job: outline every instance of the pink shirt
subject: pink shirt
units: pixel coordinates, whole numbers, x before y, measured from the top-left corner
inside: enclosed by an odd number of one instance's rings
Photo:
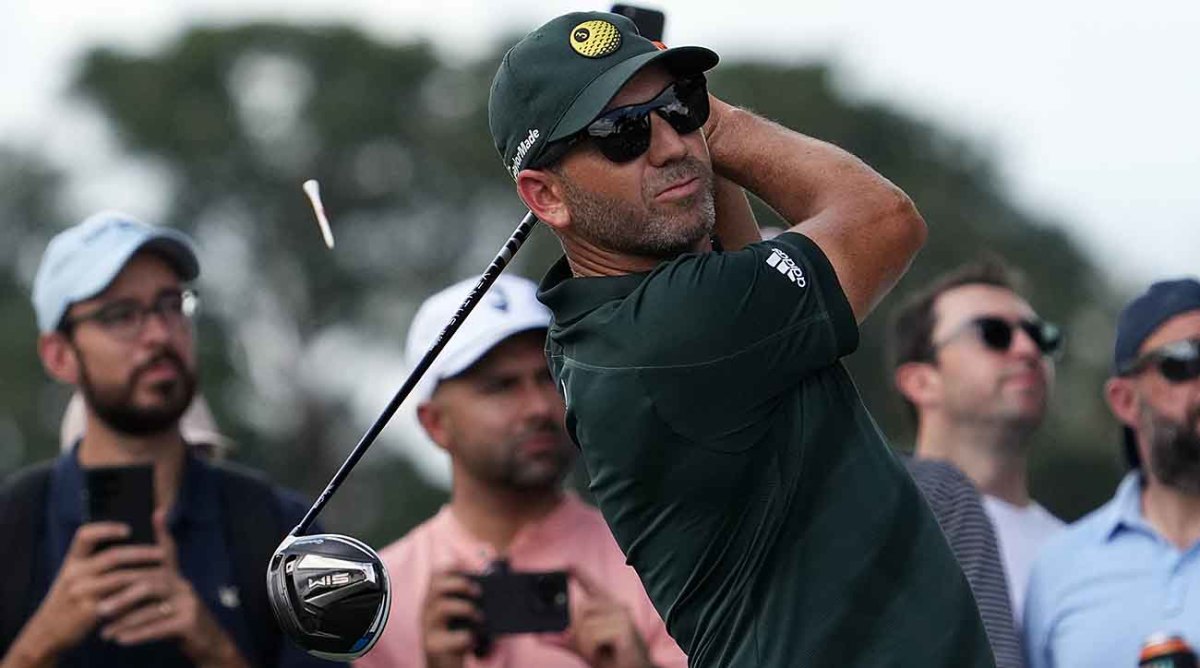
[[[569,493],[562,504],[542,521],[523,528],[514,539],[506,556],[513,570],[526,571],[560,570],[569,567],[580,569],[607,588],[608,593],[627,606],[656,666],[686,668],[686,657],[669,635],[634,571],[627,565],[600,513]],[[478,573],[500,555],[489,545],[471,536],[445,505],[438,514],[380,552],[391,578],[393,595],[389,619],[383,635],[371,652],[354,663],[360,668],[424,667],[420,629],[420,612],[432,573],[458,564]],[[519,667],[574,668],[588,666],[578,655],[528,634],[497,637],[491,653],[481,660],[468,653],[465,668]],[[580,596],[577,586],[572,582],[570,596]]]

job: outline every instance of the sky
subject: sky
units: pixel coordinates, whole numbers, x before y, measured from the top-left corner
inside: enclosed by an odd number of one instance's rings
[[[730,59],[754,58],[795,64],[817,60],[832,63],[842,89],[853,98],[887,103],[981,146],[994,156],[1006,187],[1023,208],[1056,221],[1092,255],[1107,281],[1131,294],[1157,278],[1200,273],[1200,40],[1200,3],[1171,0],[1124,2],[1069,0],[1013,0],[1003,3],[922,0],[891,2],[860,0],[669,0],[646,4],[666,11],[668,44],[704,44]],[[2,0],[6,34],[0,47],[0,142],[47,152],[75,176],[67,210],[81,218],[97,208],[121,208],[153,218],[155,188],[129,187],[155,177],[153,168],[121,158],[101,125],[63,95],[79,55],[90,46],[103,45],[144,53],[166,43],[191,24],[231,24],[251,20],[350,24],[385,40],[429,39],[449,58],[468,59],[487,53],[497,39],[569,11],[604,7],[573,0],[385,0],[63,0],[51,3]],[[391,391],[378,388],[372,407]]]
[[[860,0],[687,0],[646,3],[667,12],[667,42],[705,44],[728,58],[756,58],[789,62],[822,60],[833,63],[841,86],[853,97],[887,102],[985,147],[995,155],[1007,187],[1024,207],[1057,221],[1094,256],[1114,284],[1133,290],[1158,277],[1200,272],[1200,90],[1195,70],[1200,58],[1200,5],[1179,0],[1146,0],[1138,3],[1020,0],[996,4],[950,0],[910,0],[901,3]],[[70,207],[81,215],[112,200],[113,173],[146,176],[145,166],[122,164],[114,172],[111,140],[63,95],[78,56],[89,46],[103,44],[136,51],[154,50],[192,23],[228,24],[251,20],[352,24],[383,40],[431,39],[445,55],[457,58],[477,57],[512,30],[531,27],[560,13],[595,7],[575,0],[440,0],[433,2],[366,0],[138,0],[41,3],[1,0],[6,6],[6,38],[0,42],[0,141],[47,150],[78,177]],[[80,155],[80,146],[98,146],[90,155]]]

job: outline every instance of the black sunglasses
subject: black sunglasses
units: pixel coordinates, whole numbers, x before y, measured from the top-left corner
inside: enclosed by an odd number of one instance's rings
[[[1121,368],[1118,375],[1129,376],[1137,374],[1151,366],[1155,366],[1161,376],[1172,383],[1181,383],[1194,380],[1200,377],[1200,339],[1191,339],[1171,343],[1149,352]]]
[[[1059,328],[1051,323],[1038,319],[1023,319],[1014,323],[999,317],[985,316],[971,320],[940,343],[934,345],[935,351],[965,331],[974,331],[985,346],[991,350],[998,352],[1007,352],[1013,343],[1015,331],[1018,327],[1028,335],[1043,355],[1057,357],[1061,354],[1063,347],[1063,337]]]
[[[538,162],[537,168],[544,168],[558,161],[578,142],[585,139],[590,140],[607,159],[615,163],[624,163],[637,158],[648,150],[651,140],[651,113],[657,113],[681,136],[696,131],[708,120],[710,109],[705,77],[699,74],[674,81],[653,99],[646,102],[614,108],[601,114],[581,131],[548,147],[542,158]]]

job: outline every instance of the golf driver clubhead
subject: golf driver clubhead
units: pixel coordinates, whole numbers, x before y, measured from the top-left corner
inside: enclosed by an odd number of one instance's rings
[[[273,612],[283,631],[309,654],[322,658],[346,662],[360,657],[372,648],[384,629],[390,610],[391,593],[388,573],[378,554],[367,545],[351,537],[333,534],[318,534],[299,537],[290,535],[282,542],[270,560],[267,573],[268,596]]]
[[[323,658],[348,661],[365,654],[375,643],[384,629],[390,608],[390,583],[383,563],[370,547],[352,538],[333,534],[303,535],[451,338],[524,243],[539,219],[529,211],[482,275],[474,288],[379,416],[366,432],[299,523],[279,546],[268,565],[267,582],[270,604],[281,630],[308,653]]]

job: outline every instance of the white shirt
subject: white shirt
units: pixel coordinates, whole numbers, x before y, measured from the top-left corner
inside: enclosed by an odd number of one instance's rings
[[[1023,507],[1016,506],[998,498],[984,494],[982,498],[984,506],[995,528],[1012,602],[1012,609],[1017,626],[1021,626],[1025,597],[1032,567],[1038,552],[1045,542],[1064,528],[1065,524],[1035,501]]]

